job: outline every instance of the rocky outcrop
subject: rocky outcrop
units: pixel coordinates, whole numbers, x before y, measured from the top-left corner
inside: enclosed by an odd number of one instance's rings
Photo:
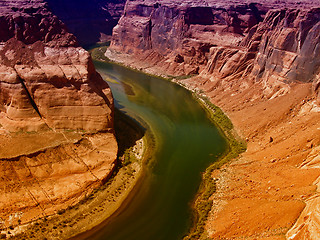
[[[44,217],[49,216],[69,207],[74,205],[87,196],[96,188],[107,180],[112,173],[115,167],[115,161],[117,153],[117,143],[112,133],[102,133],[84,137],[74,143],[70,142],[34,153],[18,157],[0,160],[0,181],[1,185],[0,190],[0,206],[1,210],[0,219],[0,230],[29,222]]]
[[[69,31],[75,35],[81,44],[93,44],[100,41],[110,40],[113,27],[116,26],[123,12],[124,7],[126,0],[98,0],[85,0],[80,2],[76,0],[71,0],[67,1],[61,0],[46,0],[50,8],[55,15],[67,25]]]
[[[109,86],[95,70],[89,53],[79,46],[75,36],[68,32],[64,24],[54,15],[49,11],[47,3],[41,0],[30,1],[26,0],[1,1],[0,12],[0,166],[1,170],[0,177],[0,229],[37,219],[54,213],[78,202],[88,194],[96,187],[104,182],[114,170],[117,153],[117,143],[114,136],[113,123],[113,98]]]
[[[267,10],[257,4],[243,4],[236,6],[226,4],[223,8],[219,6],[208,5],[195,1],[189,4],[170,3],[162,2],[156,3],[151,1],[145,2],[134,1],[134,2],[128,1],[125,11],[125,15],[121,18],[118,25],[114,28],[111,49],[112,50],[140,56],[143,68],[149,69],[159,67],[166,70],[166,73],[172,75],[187,75],[200,73],[205,67],[207,63],[211,47],[218,46],[236,46],[243,38],[250,28],[262,20],[262,19]]]
[[[307,239],[320,239],[320,230],[319,226],[320,220],[320,196],[319,192],[320,176],[314,182],[317,188],[317,193],[306,201],[306,206],[302,212],[294,226],[290,229],[286,235],[288,240]],[[303,169],[311,170],[312,169],[319,169],[320,165],[320,157],[319,153],[320,147],[318,146],[314,148],[307,156],[299,167]]]
[[[0,48],[1,86],[1,102],[0,123],[5,130],[12,132],[21,130],[28,131],[36,131],[40,129],[68,129],[83,130],[89,132],[111,129],[113,125],[112,113],[113,101],[109,87],[95,70],[88,52],[79,47],[74,36],[66,31],[65,27],[61,21],[45,8],[46,4],[39,1],[39,6],[25,4],[18,8],[14,3],[7,12],[3,12],[1,18],[1,30],[0,39],[3,43]]]

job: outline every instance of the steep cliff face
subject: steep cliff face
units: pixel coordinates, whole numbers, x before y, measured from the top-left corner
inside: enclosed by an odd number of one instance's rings
[[[126,6],[125,13],[114,30],[111,48],[106,54],[112,58],[112,51],[124,52],[139,60],[131,63],[131,65],[152,73],[163,72],[168,75],[182,75],[199,74],[203,77],[210,79],[213,87],[217,84],[224,84],[227,89],[231,85],[238,85],[240,89],[257,82],[262,83],[264,90],[264,95],[268,98],[283,94],[288,91],[287,83],[298,82],[313,82],[319,72],[318,49],[313,47],[318,44],[318,9],[309,9],[318,4],[311,2],[298,4],[294,2],[288,1],[281,3],[274,1],[262,4],[251,3],[244,1],[237,3],[226,3],[207,1],[206,3],[194,1],[184,4],[176,2],[165,1],[157,3],[153,1],[129,1]],[[288,10],[280,10],[284,7],[299,7],[298,9]],[[314,90],[318,89],[317,79],[314,85]]]
[[[271,11],[266,18],[263,24],[262,23],[256,31],[264,32],[254,64],[251,76],[257,81],[261,81],[264,85],[269,95],[273,96],[275,88],[279,88],[283,83],[304,82],[314,82],[314,90],[317,91],[319,78],[320,67],[319,50],[318,46],[319,42],[319,18],[320,10],[316,8],[303,11],[299,10],[281,10]]]
[[[1,1],[0,8],[0,169],[0,210],[0,229],[53,214],[60,209],[76,203],[82,198],[105,180],[114,170],[117,151],[117,144],[113,132],[113,99],[109,86],[95,70],[89,53],[79,46],[74,35],[68,33],[64,24],[48,10],[47,3],[41,0],[30,1],[26,0],[8,1]]]
[[[245,81],[248,86],[257,82],[262,85],[264,96],[268,98],[272,98],[285,93],[289,91],[289,84],[296,82],[314,82],[314,90],[318,90],[318,84],[319,62],[317,45],[319,41],[318,25],[319,21],[319,9],[303,10],[299,10],[270,10],[266,16],[263,22],[251,28],[247,36],[235,47],[215,47],[211,48],[208,63],[205,70],[201,72],[201,76],[210,78],[213,83],[225,84],[228,88],[232,84],[244,84]]]
[[[122,14],[126,0],[80,0],[82,1],[72,0],[67,1],[61,0],[46,0],[53,13],[68,26],[68,30],[75,35],[81,44],[92,44],[101,41],[109,40],[111,37],[113,28],[118,22]]]
[[[41,129],[76,129],[91,132],[113,128],[112,115],[113,101],[109,87],[95,70],[88,52],[77,46],[77,42],[74,36],[66,31],[65,26],[46,8],[46,4],[39,1],[39,6],[34,4],[17,5],[8,0],[8,10],[2,12],[1,21],[1,30],[0,39],[2,43],[0,50],[1,82],[1,116],[0,123],[5,130],[13,132],[21,130],[34,131]]]
[[[125,11],[125,15],[120,19],[119,23],[114,29],[111,50],[121,51],[130,54],[137,54],[145,64],[144,68],[159,67],[166,70],[167,73],[173,75],[183,75],[196,74],[202,71],[207,64],[210,48],[214,46],[235,46],[241,41],[250,28],[260,21],[266,12],[266,9],[257,4],[243,4],[236,6],[225,4],[224,8],[210,5],[206,6],[201,2],[195,1],[189,4],[170,3],[155,3],[151,1],[145,2],[133,1],[135,2],[128,1]],[[146,57],[147,61],[143,61]]]

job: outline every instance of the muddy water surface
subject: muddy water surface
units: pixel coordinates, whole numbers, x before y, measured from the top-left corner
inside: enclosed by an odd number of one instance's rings
[[[156,138],[156,149],[153,159],[145,166],[143,178],[134,195],[117,214],[89,233],[85,233],[85,239],[98,240],[174,240],[180,239],[186,234],[191,223],[191,205],[201,181],[201,173],[226,150],[226,142],[217,129],[209,120],[206,113],[188,91],[183,88],[168,81],[124,68],[120,66],[107,63],[94,62],[99,73],[109,82],[116,102],[116,107],[130,116],[149,125]]]

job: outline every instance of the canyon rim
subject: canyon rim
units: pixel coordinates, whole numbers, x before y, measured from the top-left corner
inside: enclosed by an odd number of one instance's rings
[[[95,70],[89,53],[81,48],[75,34],[82,45],[111,39],[111,44],[105,55],[112,60],[151,74],[165,76],[208,99],[221,108],[229,116],[238,132],[247,143],[247,152],[212,173],[212,181],[216,182],[217,190],[211,197],[213,205],[205,225],[205,231],[201,237],[212,239],[320,239],[319,217],[320,211],[319,185],[320,101],[319,96],[320,52],[320,3],[316,1],[237,1],[189,0],[83,1],[79,2],[71,1],[13,0],[0,2],[0,96],[1,186],[0,190],[1,224],[5,227],[26,222],[51,214],[76,202],[106,179],[115,167],[117,148],[113,127],[113,100],[110,89]]]

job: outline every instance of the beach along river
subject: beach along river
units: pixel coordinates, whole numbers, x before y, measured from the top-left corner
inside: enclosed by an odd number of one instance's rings
[[[96,69],[108,82],[114,95],[116,108],[139,121],[147,123],[155,136],[156,146],[152,159],[144,168],[144,173],[135,194],[117,214],[98,227],[98,231],[92,231],[86,239],[99,240],[177,240],[182,238],[187,232],[191,224],[192,211],[191,206],[201,182],[201,173],[227,149],[227,143],[213,123],[208,118],[206,112],[192,96],[190,92],[179,86],[168,81],[131,70],[114,64],[99,62],[95,62]]]

